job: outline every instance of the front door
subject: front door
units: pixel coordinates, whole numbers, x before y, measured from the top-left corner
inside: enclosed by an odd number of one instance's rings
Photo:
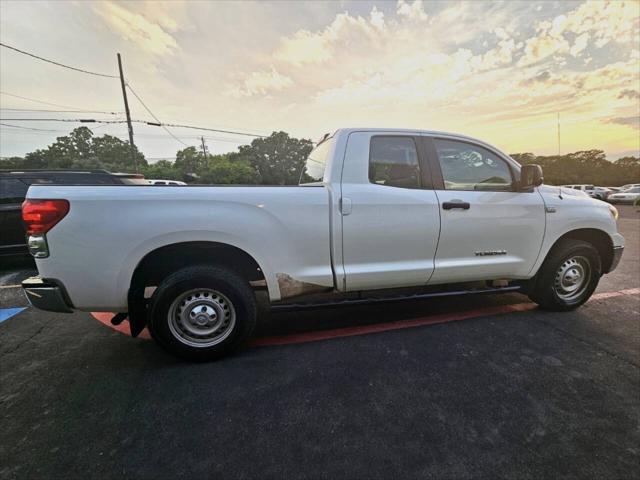
[[[434,177],[434,184],[439,202],[441,218],[441,231],[435,261],[435,270],[431,280],[431,284],[506,278],[524,278],[529,274],[539,254],[545,230],[545,212],[543,200],[537,189],[527,192],[515,191],[516,168],[495,152],[477,144],[452,139],[424,137]]]

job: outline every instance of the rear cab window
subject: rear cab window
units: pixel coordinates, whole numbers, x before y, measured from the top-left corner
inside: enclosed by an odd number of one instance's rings
[[[334,138],[330,137],[323,141],[314,149],[311,152],[307,158],[299,180],[299,185],[312,184],[318,184],[323,182],[329,155],[332,149]]]

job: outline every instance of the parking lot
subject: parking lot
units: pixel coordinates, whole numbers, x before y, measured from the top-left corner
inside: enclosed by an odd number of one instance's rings
[[[12,262],[0,272],[0,301],[5,313],[0,318],[0,403],[2,411],[0,478],[532,478],[633,478],[640,469],[640,216],[633,206],[620,206],[619,227],[628,244],[617,271],[602,278],[595,296],[578,311],[560,314],[538,310],[521,294],[436,299],[427,301],[276,314],[259,326],[252,344],[235,356],[214,363],[190,364],[171,357],[146,338],[133,339],[103,324],[89,313],[55,314],[30,309],[20,289],[11,287],[33,272],[26,262]]]

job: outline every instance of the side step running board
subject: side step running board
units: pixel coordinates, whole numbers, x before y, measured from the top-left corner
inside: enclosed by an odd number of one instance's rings
[[[515,292],[521,289],[521,286],[506,286],[508,287],[481,288],[464,290],[435,292],[406,295],[401,295],[381,297],[346,299],[334,301],[317,302],[313,303],[290,303],[276,304],[271,306],[271,310],[279,312],[306,309],[315,309],[354,305],[361,305],[396,302],[403,301],[420,300],[432,298],[463,295],[474,294],[494,294]]]

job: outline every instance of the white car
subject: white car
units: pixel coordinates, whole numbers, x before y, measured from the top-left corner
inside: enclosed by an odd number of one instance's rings
[[[22,283],[31,304],[45,310],[69,312],[74,310],[118,312],[112,323],[128,320],[134,337],[147,325],[158,344],[173,353],[189,359],[213,359],[230,353],[249,337],[256,321],[256,293],[262,290],[275,310],[364,301],[373,294],[378,302],[387,290],[398,300],[398,288],[412,287],[409,299],[465,293],[522,291],[544,308],[557,311],[573,310],[588,300],[602,275],[617,268],[625,241],[616,228],[616,208],[567,189],[542,185],[542,169],[536,165],[522,166],[490,144],[465,136],[438,131],[366,129],[340,129],[320,142],[307,159],[298,186],[208,186],[181,189],[123,186],[30,186],[22,213],[28,232],[28,243],[40,275]],[[152,297],[144,295],[155,287]]]
[[[608,188],[604,187],[595,186],[593,189],[587,192],[590,197],[595,198],[601,200],[606,200],[606,199],[613,191]]]
[[[570,185],[563,185],[564,188],[568,188],[573,189],[584,192],[584,193],[588,194],[595,189],[595,186],[590,184],[572,184]]]
[[[622,191],[627,190],[632,188],[636,188],[640,187],[640,184],[636,184],[638,183],[634,184],[627,184],[620,187],[619,187]]]
[[[178,186],[183,186],[188,185],[184,182],[175,180],[164,180],[150,179],[146,181],[151,185],[161,185],[165,186],[169,185]]]
[[[636,200],[640,199],[640,187],[629,188],[618,193],[611,194],[607,199],[610,203],[616,204],[617,203],[624,203],[633,204]]]

